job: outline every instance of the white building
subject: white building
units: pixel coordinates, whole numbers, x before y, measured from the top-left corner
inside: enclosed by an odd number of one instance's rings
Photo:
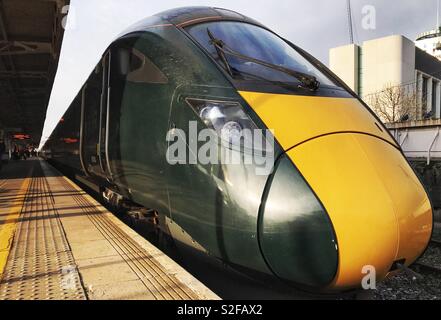
[[[418,93],[416,105],[421,106],[416,117],[420,118],[430,113],[435,118],[441,118],[441,61],[417,47],[414,42],[403,36],[395,35],[367,41],[360,46],[353,44],[330,49],[330,69],[367,102],[369,97],[391,86],[401,86]]]
[[[438,59],[441,60],[441,27],[438,28],[427,32],[426,32],[418,36],[418,37],[415,42],[416,46],[426,52],[434,56]]]

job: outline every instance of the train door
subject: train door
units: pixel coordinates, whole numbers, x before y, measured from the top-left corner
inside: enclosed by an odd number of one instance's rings
[[[108,169],[106,155],[107,129],[107,115],[108,87],[109,69],[110,53],[107,53],[96,67],[83,88],[82,94],[81,125],[81,159],[86,174],[108,179]]]
[[[120,193],[134,201],[148,208],[153,208],[161,212],[168,212],[165,200],[167,196],[164,184],[166,136],[170,102],[174,87],[170,86],[168,79],[159,66],[152,61],[150,57],[162,59],[163,55],[157,53],[157,44],[161,39],[150,33],[137,33],[126,36],[114,43],[111,47],[111,54],[109,88],[108,157],[110,170],[113,178],[112,183],[117,186]]]

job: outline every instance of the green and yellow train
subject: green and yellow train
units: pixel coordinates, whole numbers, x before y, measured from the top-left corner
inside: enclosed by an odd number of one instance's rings
[[[141,21],[111,44],[43,148],[46,157],[114,201],[128,201],[157,212],[156,227],[179,243],[258,279],[278,279],[289,285],[313,291],[343,291],[360,287],[366,265],[375,267],[377,279],[382,279],[402,265],[411,265],[426,250],[432,231],[432,209],[427,193],[404,157],[400,147],[377,117],[347,86],[312,56],[259,23],[238,13],[219,8],[191,7],[171,10]],[[171,164],[166,160],[171,141],[166,139],[171,130],[179,129],[186,134],[189,153],[195,153],[202,142],[190,141],[189,121],[197,122],[197,129],[220,127],[214,123],[220,119],[233,126],[236,133],[246,127],[274,130],[274,169],[267,175],[256,174],[259,164],[197,163]],[[217,109],[208,116],[206,110]],[[220,142],[220,148],[229,148]]]

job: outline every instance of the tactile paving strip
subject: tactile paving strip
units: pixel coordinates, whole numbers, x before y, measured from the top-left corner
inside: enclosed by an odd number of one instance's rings
[[[46,179],[40,173],[39,177],[34,177],[30,183],[19,220],[13,244],[3,276],[0,283],[0,300],[73,300],[86,299],[86,295],[83,289],[78,272],[57,212],[54,206],[53,197]]]
[[[95,206],[84,197],[80,195],[72,195],[79,207],[88,215],[88,217],[96,227],[111,244],[137,275],[154,297],[159,300],[197,300],[198,296],[189,288],[178,280],[174,275],[166,273],[157,260],[144,249],[115,224],[104,214],[97,215]],[[62,179],[65,190],[74,193],[75,190],[65,179]]]

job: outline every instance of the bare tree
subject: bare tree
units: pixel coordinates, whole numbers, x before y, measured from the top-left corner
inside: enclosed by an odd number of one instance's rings
[[[404,119],[415,119],[420,117],[421,109],[418,102],[416,91],[413,87],[396,86],[388,85],[382,90],[368,96],[366,101],[374,111],[383,121],[391,123],[401,121]]]

